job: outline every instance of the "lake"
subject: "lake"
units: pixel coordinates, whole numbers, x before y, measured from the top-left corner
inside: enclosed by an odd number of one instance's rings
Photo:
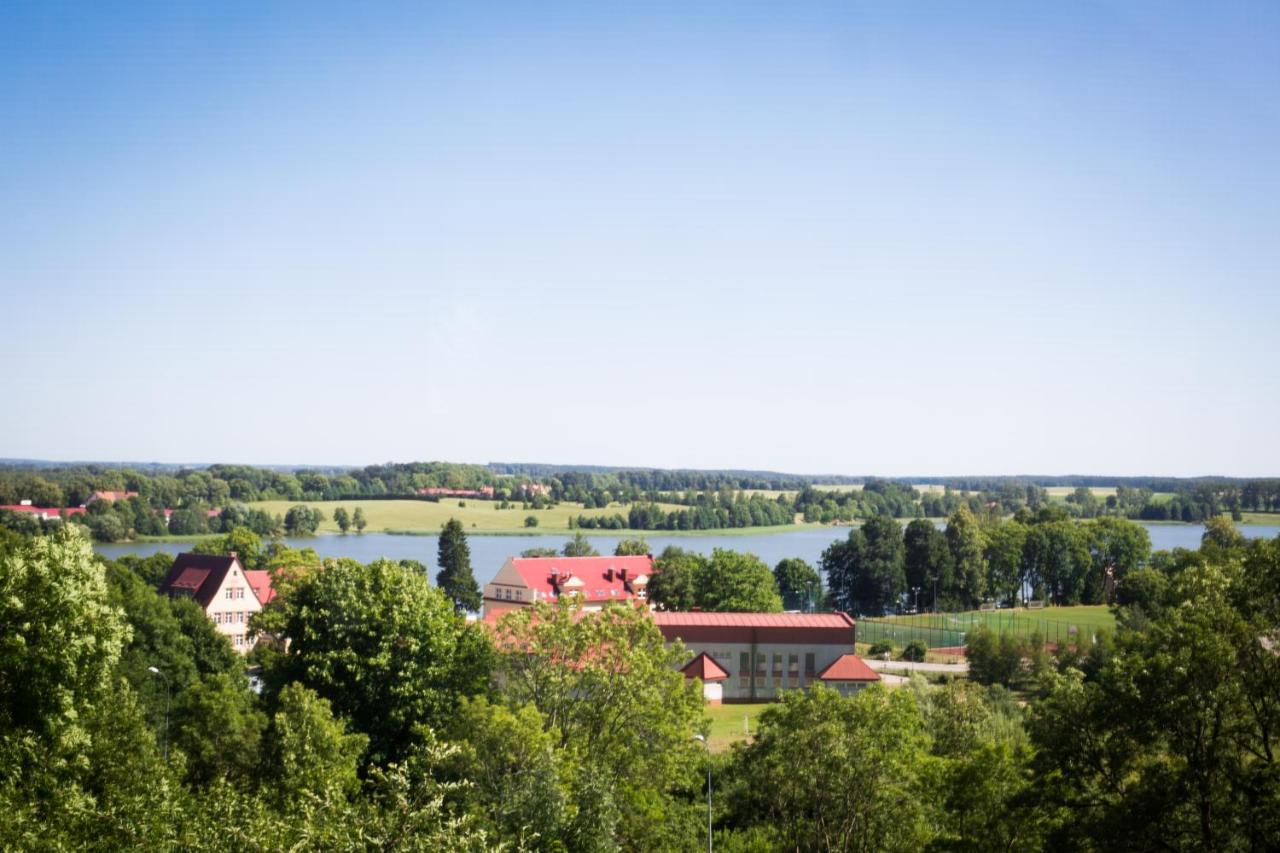
[[[655,555],[670,545],[709,555],[714,547],[754,553],[772,567],[783,558],[798,557],[816,566],[823,551],[832,543],[848,536],[848,527],[826,527],[797,531],[752,535],[645,536]],[[394,559],[413,559],[431,567],[434,575],[438,536],[430,535],[415,536],[368,533],[359,535],[324,535],[283,540],[293,548],[314,548],[322,557],[350,557],[364,563],[383,557]],[[478,581],[485,583],[508,557],[530,548],[541,547],[561,548],[569,537],[562,535],[514,536],[472,535],[468,538],[474,572]],[[1154,549],[1198,548],[1203,529],[1200,525],[1180,524],[1142,524],[1149,532]],[[147,542],[137,543],[95,544],[97,552],[112,558],[126,554],[148,555],[159,552],[176,554],[191,547],[190,542]],[[1280,534],[1280,525],[1238,525],[1244,536],[1272,538]],[[603,555],[611,552],[622,536],[590,536],[590,541]]]

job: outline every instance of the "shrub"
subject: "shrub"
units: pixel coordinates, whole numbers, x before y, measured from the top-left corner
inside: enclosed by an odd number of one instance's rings
[[[538,526],[538,520],[535,516],[531,515],[526,517],[524,521],[524,526],[527,528],[533,528]]]
[[[893,650],[893,646],[889,643],[884,641],[880,641],[871,645],[868,651],[868,656],[873,657],[879,657],[886,654],[891,654]]]
[[[905,646],[901,656],[901,660],[915,662],[923,662],[927,651],[927,647],[923,641],[918,639],[912,641]]]

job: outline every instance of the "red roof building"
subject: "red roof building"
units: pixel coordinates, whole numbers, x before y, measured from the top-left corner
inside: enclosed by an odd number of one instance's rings
[[[679,641],[695,656],[690,666],[703,657],[726,674],[717,683],[723,701],[759,701],[776,698],[780,691],[805,688],[819,681],[818,673],[827,671],[837,660],[854,652],[855,622],[845,614],[655,612],[651,616],[668,643]],[[711,702],[716,700],[704,687],[704,696]]]
[[[553,602],[566,595],[577,596],[586,611],[598,610],[610,601],[644,601],[646,596],[646,587],[654,569],[652,556],[636,556],[508,558],[493,579],[484,587],[484,612],[486,617],[517,607],[527,606],[536,601]]]
[[[827,667],[817,676],[819,680],[843,693],[855,692],[871,684],[877,683],[881,680],[879,674],[868,666],[863,660],[853,653],[849,653],[842,656]]]
[[[698,678],[702,683],[704,701],[711,706],[717,706],[721,704],[723,699],[723,687],[721,683],[729,678],[729,674],[706,653],[702,652],[680,670],[687,679]]]
[[[196,601],[215,624],[219,632],[227,636],[238,651],[246,652],[254,645],[247,633],[249,618],[274,597],[269,574],[263,571],[246,571],[235,553],[228,555],[212,555],[181,553],[175,559],[171,568],[159,587],[159,592],[170,597],[188,597]]]
[[[0,505],[0,510],[5,510],[30,514],[34,515],[43,520],[59,520],[64,514],[67,516],[83,514],[87,511],[81,507],[66,507],[62,508],[50,507],[38,507],[26,504],[18,505]]]

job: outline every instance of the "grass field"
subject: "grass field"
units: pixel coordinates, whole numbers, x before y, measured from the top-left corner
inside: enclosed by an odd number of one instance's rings
[[[1280,513],[1248,512],[1242,512],[1242,524],[1272,525],[1280,525]]]
[[[749,738],[756,730],[758,715],[765,709],[770,707],[770,703],[756,703],[752,704],[727,704],[705,709],[711,722],[708,744],[709,749],[713,752],[720,752],[728,749],[734,743]]]
[[[1036,632],[1048,642],[1067,643],[1078,637],[1088,637],[1099,630],[1113,631],[1115,627],[1114,615],[1107,606],[1076,606],[1072,607],[1048,607],[1040,610],[1008,609],[989,612],[973,611],[958,613],[926,614],[858,620],[857,633],[859,642],[871,643],[885,641],[900,647],[916,639],[922,640],[931,648],[963,646],[966,632],[980,625],[985,625],[997,633],[1012,633],[1018,636],[1028,636]]]
[[[269,501],[255,502],[250,506],[283,516],[291,506],[301,503],[322,510],[325,519],[319,532],[339,532],[332,518],[334,508],[344,507],[350,511],[361,507],[368,521],[366,532],[383,532],[437,534],[446,521],[455,517],[463,523],[468,533],[513,534],[561,534],[569,532],[569,519],[584,515],[591,517],[627,514],[628,507],[616,505],[605,508],[584,509],[579,503],[562,503],[555,507],[539,510],[527,510],[517,506],[497,510],[498,502],[477,500],[461,500],[451,498],[438,502],[410,500],[363,500],[311,502]],[[786,532],[816,527],[821,525],[790,525],[786,526],[739,528],[711,531],[653,531],[583,530],[585,535],[707,535],[748,535],[754,533]],[[525,528],[524,519],[531,515],[539,519],[537,528]],[[665,512],[683,508],[670,504],[659,504]]]

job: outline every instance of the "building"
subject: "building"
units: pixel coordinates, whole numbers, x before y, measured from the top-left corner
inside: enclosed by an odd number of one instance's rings
[[[450,497],[484,499],[493,499],[495,495],[495,489],[491,486],[484,486],[478,489],[457,489],[441,487],[424,487],[416,490],[417,495],[428,497]]]
[[[0,510],[4,510],[23,513],[32,515],[44,521],[60,520],[64,514],[68,516],[85,514],[85,509],[78,507],[59,508],[55,507],[41,507],[33,506],[29,500],[17,505],[0,505]]]
[[[843,695],[849,695],[881,680],[879,674],[853,653],[842,656],[817,675],[819,681],[836,690]]]
[[[729,674],[704,651],[680,669],[687,679],[697,678],[701,680],[703,685],[703,696],[707,705],[716,706],[722,704],[723,688],[721,683],[729,678]]]
[[[159,588],[159,592],[172,598],[189,597],[196,601],[214,623],[218,631],[228,637],[237,651],[246,652],[253,646],[253,640],[247,635],[249,618],[274,597],[269,572],[245,570],[234,552],[227,556],[186,553],[179,554]]]
[[[537,600],[552,603],[566,595],[578,596],[586,611],[600,610],[609,601],[644,601],[649,578],[653,571],[653,559],[651,555],[634,556],[508,558],[492,580],[484,588],[484,614],[486,618],[517,607],[528,606]]]
[[[722,701],[762,701],[776,698],[781,689],[802,689],[822,680],[847,693],[879,678],[854,655],[855,622],[846,614],[654,612],[652,617],[668,643],[681,640],[694,658],[684,669],[688,675],[689,667],[716,674],[707,664],[712,662],[724,675],[715,677]],[[869,680],[865,676],[869,671],[874,678]]]

